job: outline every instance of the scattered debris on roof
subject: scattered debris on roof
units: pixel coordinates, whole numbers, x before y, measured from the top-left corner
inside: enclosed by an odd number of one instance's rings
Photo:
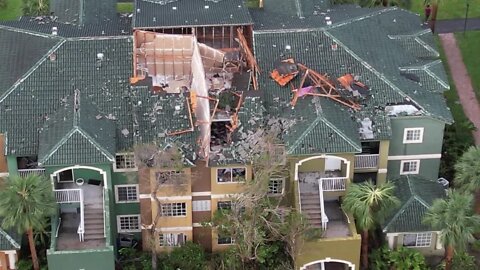
[[[420,114],[421,112],[419,109],[412,105],[408,104],[405,104],[401,105],[390,105],[385,107],[385,112],[386,112],[388,116],[396,116],[409,115],[413,115]]]

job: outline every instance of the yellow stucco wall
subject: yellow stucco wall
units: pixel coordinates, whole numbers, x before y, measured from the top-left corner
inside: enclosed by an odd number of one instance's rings
[[[157,223],[157,228],[174,227],[192,227],[192,206],[191,199],[177,199],[173,196],[172,199],[166,200],[161,200],[161,203],[182,203],[182,202],[186,203],[186,216],[176,216],[160,217]],[[158,207],[156,202],[152,202],[152,214],[153,220],[156,216]]]
[[[387,170],[388,163],[389,145],[389,141],[387,140],[382,140],[384,141],[380,141],[380,148],[379,155],[380,153],[379,159],[379,163],[378,165],[379,171],[377,175],[377,184],[382,184],[386,182]]]
[[[185,175],[185,180],[183,180],[177,184],[162,184],[158,189],[156,194],[160,197],[177,196],[187,196],[191,195],[191,168],[187,168],[182,170]],[[150,179],[151,193],[156,185],[156,172],[167,172],[172,170],[156,169],[151,169],[149,173],[150,173]]]

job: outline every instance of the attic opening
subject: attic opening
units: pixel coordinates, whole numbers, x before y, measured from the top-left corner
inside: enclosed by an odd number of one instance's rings
[[[380,146],[380,142],[378,141],[367,141],[365,142],[361,142],[362,148],[362,154],[379,154]]]
[[[224,146],[230,143],[232,139],[230,129],[229,131],[230,120],[224,121],[226,120],[220,120],[218,121],[213,121],[211,124],[210,128],[211,132],[210,131],[211,138],[210,142],[210,146],[214,152],[216,148],[221,148],[221,146]]]
[[[38,160],[37,156],[22,156],[16,158],[17,162],[17,166],[18,170],[30,169],[34,169],[39,167],[38,164]]]

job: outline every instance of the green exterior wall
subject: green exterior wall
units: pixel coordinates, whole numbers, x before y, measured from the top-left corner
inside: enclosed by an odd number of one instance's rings
[[[110,247],[105,249],[92,250],[76,251],[67,251],[51,252],[51,250],[47,250],[48,268],[50,270],[115,270],[115,259],[113,247]]]
[[[113,186],[112,193],[112,200],[113,204],[112,213],[113,219],[114,217],[112,228],[112,233],[116,236],[118,232],[117,227],[116,221],[117,219],[117,215],[140,215],[140,203],[115,203],[115,185],[138,184],[138,171],[133,172],[112,172],[112,182]],[[135,239],[140,240],[142,237],[140,232],[136,233],[128,233],[134,235]],[[117,238],[115,236],[114,240]]]
[[[399,117],[391,119],[392,133],[389,149],[389,156],[401,156],[420,155],[441,154],[445,124],[437,120],[427,117],[420,116],[422,117]],[[435,158],[431,159],[420,159],[420,168],[418,174],[430,179],[437,179],[440,165],[440,158]],[[423,139],[422,143],[403,144],[404,128],[416,128],[418,127],[424,127]],[[388,177],[397,177],[400,173],[401,160],[389,160],[388,165]],[[410,157],[403,160],[413,159],[419,159],[414,156]]]
[[[389,149],[389,156],[404,155],[436,154],[441,153],[443,140],[444,129],[445,123],[426,117],[398,117],[396,118],[391,118],[392,134]],[[424,127],[423,141],[422,143],[404,144],[403,143],[404,128],[416,128],[419,127]]]
[[[422,159],[421,158],[420,163],[419,175],[421,175],[427,178],[427,179],[434,180],[438,178],[439,167],[440,165],[440,160],[438,159]],[[394,177],[400,175],[400,167],[401,161],[399,160],[393,160],[389,161],[388,170],[388,174],[390,177]]]
[[[17,160],[16,156],[10,156],[12,155],[8,156],[7,157],[7,165],[9,174],[17,174],[18,170],[18,167]]]

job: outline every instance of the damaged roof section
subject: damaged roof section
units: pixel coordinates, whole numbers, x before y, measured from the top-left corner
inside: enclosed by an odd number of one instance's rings
[[[104,0],[100,1],[94,0],[50,0],[50,10],[52,14],[58,22],[69,24],[73,24],[81,26],[87,24],[97,24],[107,23],[110,21],[115,20],[117,16],[116,11],[116,0]]]
[[[133,27],[146,29],[161,28],[189,27],[196,26],[214,26],[237,25],[249,25],[253,24],[250,14],[243,0],[224,0],[220,1],[200,0],[178,0],[174,1],[154,0],[136,0],[133,21]]]
[[[43,165],[62,165],[85,164],[110,163],[115,160],[116,143],[115,132],[115,125],[112,120],[107,118],[100,114],[90,100],[81,98],[80,91],[76,90],[72,96],[65,98],[65,103],[53,114],[51,118],[48,118],[40,132],[39,139],[39,147],[38,154],[39,162]]]

